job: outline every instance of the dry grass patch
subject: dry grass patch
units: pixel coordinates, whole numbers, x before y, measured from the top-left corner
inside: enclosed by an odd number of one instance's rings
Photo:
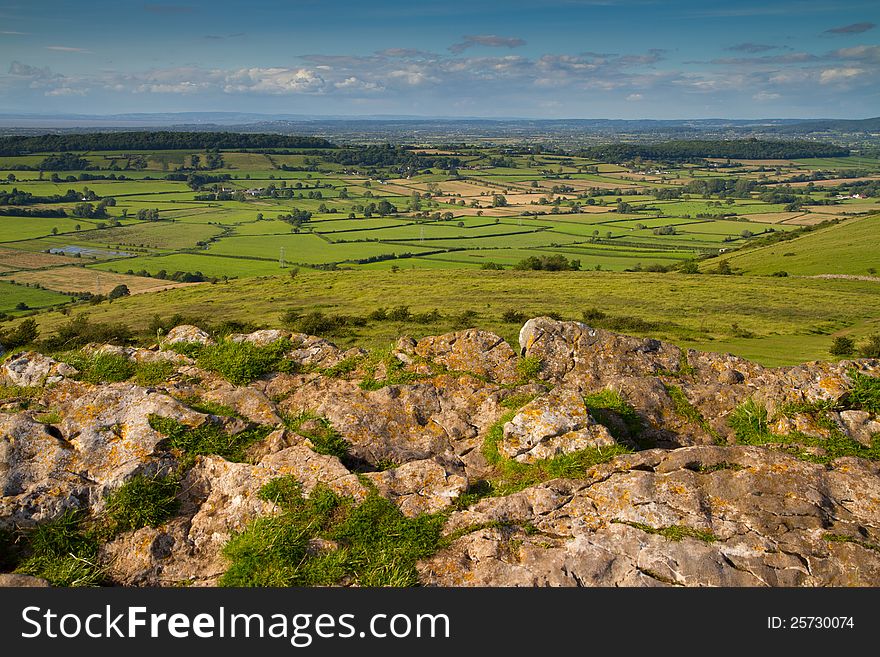
[[[133,276],[79,267],[60,267],[55,269],[35,271],[18,272],[3,278],[15,279],[16,283],[38,284],[46,289],[62,292],[86,292],[105,295],[119,285],[126,285],[132,294],[152,292],[194,285],[199,283],[175,283],[147,277]]]

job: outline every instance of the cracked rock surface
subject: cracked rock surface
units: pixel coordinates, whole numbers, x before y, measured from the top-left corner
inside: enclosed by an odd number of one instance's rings
[[[520,332],[520,354],[495,334],[473,329],[419,339],[401,338],[384,362],[359,349],[342,350],[324,338],[271,329],[226,338],[260,348],[286,341],[288,367],[239,386],[174,350],[181,344],[213,346],[216,338],[194,326],[176,327],[151,349],[91,344],[87,349],[140,364],[169,363],[169,377],[153,385],[84,382],[72,366],[32,351],[10,354],[0,367],[0,383],[9,393],[0,406],[0,529],[26,529],[74,508],[100,515],[108,495],[135,477],[181,472],[178,513],[162,525],[118,533],[101,546],[99,558],[112,582],[126,586],[215,585],[228,566],[222,551],[228,539],[255,519],[280,510],[257,495],[264,484],[280,476],[292,476],[307,494],[319,484],[359,501],[373,491],[391,500],[407,518],[435,512],[445,517],[443,548],[417,565],[422,585],[456,586],[880,586],[880,419],[870,407],[854,406],[850,398],[858,377],[880,377],[880,361],[867,359],[769,369],[732,355],[683,350],[658,340],[619,335],[581,324],[542,317],[529,320]],[[153,416],[174,421],[189,431],[218,430],[231,437],[259,434],[238,463],[210,453],[187,457],[150,423]],[[766,409],[767,444],[745,444],[731,427],[731,418],[747,403]],[[547,464],[605,450],[612,455],[563,479]],[[345,443],[347,452],[342,458],[318,452],[326,431]],[[535,379],[524,380],[518,366],[521,355],[540,365]],[[4,574],[10,585],[40,584],[39,580]],[[845,442],[850,450],[840,457],[832,449]],[[506,481],[509,471],[520,474],[522,483]],[[619,405],[596,406],[609,397]]]

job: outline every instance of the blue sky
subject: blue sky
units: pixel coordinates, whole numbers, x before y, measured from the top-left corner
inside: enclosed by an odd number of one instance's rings
[[[0,0],[0,112],[93,113],[208,111],[346,115],[403,114],[407,115],[566,118],[828,117],[859,118],[880,115],[880,1],[727,1],[581,0],[476,0],[348,2],[343,0],[130,2],[125,0],[76,2]]]

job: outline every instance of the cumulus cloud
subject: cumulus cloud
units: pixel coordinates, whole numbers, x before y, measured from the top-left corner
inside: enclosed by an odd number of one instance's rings
[[[853,24],[832,28],[825,30],[824,34],[841,35],[860,34],[872,29],[877,26],[871,22],[859,22]]]
[[[455,54],[459,54],[470,48],[478,46],[514,48],[524,46],[527,42],[520,38],[504,37],[493,35],[465,35],[460,42],[450,46],[449,50]]]

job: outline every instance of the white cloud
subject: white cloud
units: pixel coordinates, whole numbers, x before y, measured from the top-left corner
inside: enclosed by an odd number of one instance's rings
[[[854,67],[845,67],[841,68],[831,68],[823,70],[818,77],[821,84],[826,84],[849,81],[851,79],[861,75],[865,72],[863,69]]]

